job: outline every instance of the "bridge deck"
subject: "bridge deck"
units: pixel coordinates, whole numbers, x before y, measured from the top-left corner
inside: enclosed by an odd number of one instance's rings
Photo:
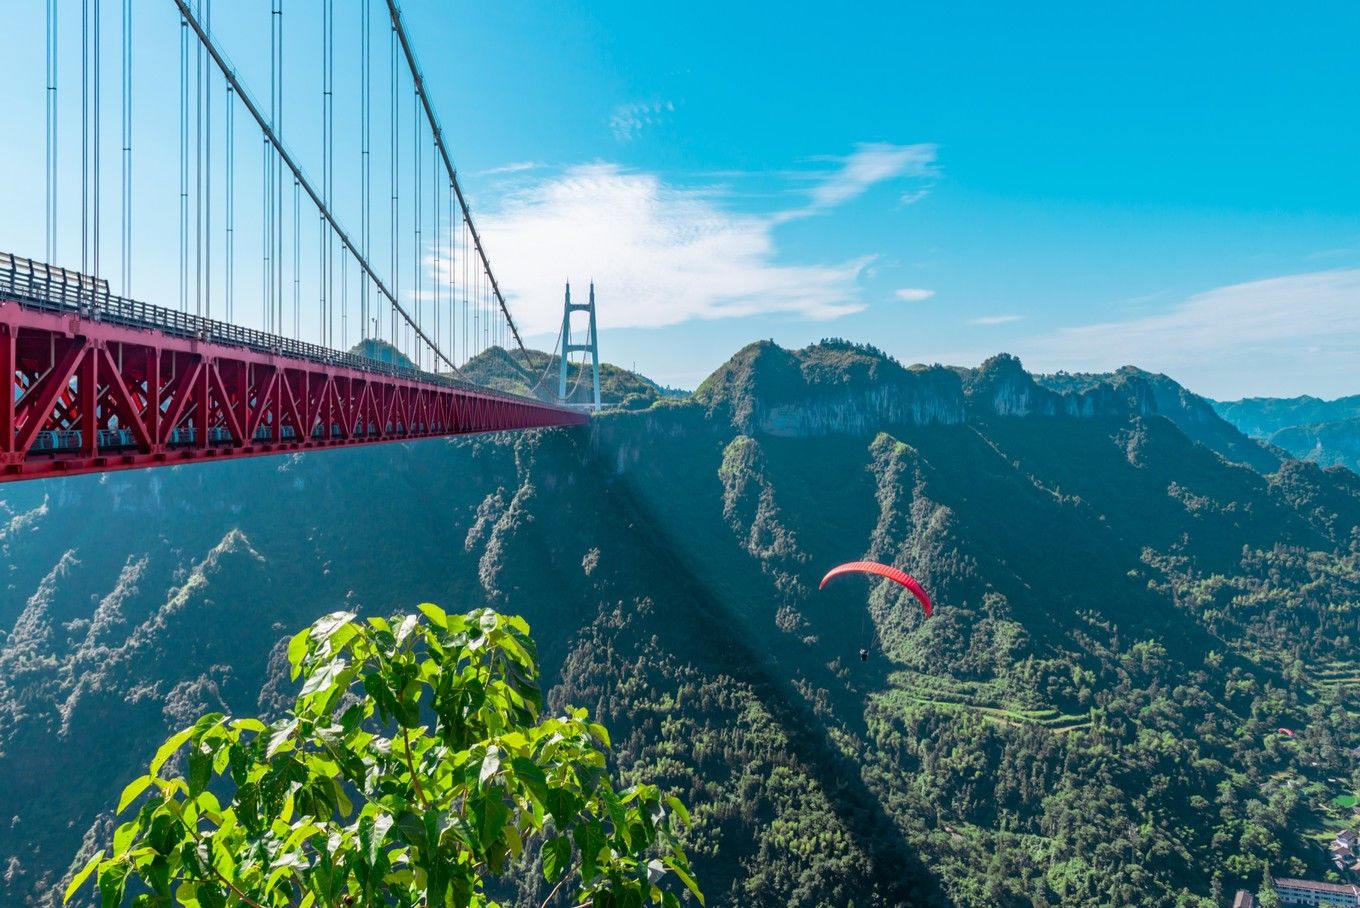
[[[0,374],[13,376],[13,392],[0,398],[0,481],[152,466],[493,431],[586,423],[582,413],[409,368],[110,295],[105,282],[0,254]]]

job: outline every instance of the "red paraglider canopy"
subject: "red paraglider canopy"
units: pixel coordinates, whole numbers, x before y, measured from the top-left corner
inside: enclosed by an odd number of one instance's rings
[[[865,561],[858,561],[842,564],[835,567],[826,574],[819,585],[819,589],[824,588],[828,581],[837,576],[849,573],[867,573],[887,578],[907,588],[921,604],[927,619],[932,613],[932,605],[929,597],[917,581],[909,575],[897,568],[875,562]]]
[[[1285,735],[1289,737],[1295,737],[1295,732],[1287,728],[1281,727],[1277,729],[1277,733]]]

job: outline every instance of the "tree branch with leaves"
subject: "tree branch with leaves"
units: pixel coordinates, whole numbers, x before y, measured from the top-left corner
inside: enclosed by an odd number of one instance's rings
[[[690,818],[680,801],[647,784],[616,791],[607,772],[608,733],[581,708],[544,718],[535,647],[524,619],[481,609],[457,616],[425,603],[418,614],[361,620],[348,611],[330,614],[293,637],[287,650],[293,677],[304,682],[290,715],[268,726],[257,719],[210,714],[166,740],[149,764],[149,771],[125,787],[116,810],[136,814],[116,828],[107,857],[103,850],[69,881],[67,901],[93,878],[105,908],[122,904],[128,894],[137,908],[178,905],[206,908],[352,908],[374,906],[491,906],[483,888],[488,877],[504,877],[535,851],[553,895],[574,891],[571,904],[608,908],[654,904],[678,908],[682,896],[704,902],[677,834]],[[183,753],[183,776],[165,771],[178,753]]]

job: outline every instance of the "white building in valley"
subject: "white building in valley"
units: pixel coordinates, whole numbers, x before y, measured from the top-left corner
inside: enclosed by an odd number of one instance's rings
[[[1285,878],[1273,878],[1273,885],[1283,904],[1287,906],[1321,906],[1325,908],[1360,908],[1360,887],[1349,884],[1341,884]]]

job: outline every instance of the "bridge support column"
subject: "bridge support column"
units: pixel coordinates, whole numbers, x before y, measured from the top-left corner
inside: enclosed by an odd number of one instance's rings
[[[150,454],[157,455],[164,451],[161,423],[161,361],[159,347],[146,347],[145,364],[145,397],[146,403],[143,420],[151,442]]]
[[[98,435],[99,427],[98,362],[100,350],[97,345],[91,344],[84,350],[82,362],[77,369],[77,394],[79,418],[75,427],[81,431],[81,451],[84,456],[93,457],[98,455]]]
[[[590,286],[589,300],[588,304],[572,304],[570,293],[570,284],[566,286],[562,332],[562,345],[560,363],[559,394],[559,403],[567,404],[567,385],[568,361],[572,352],[590,352],[592,361],[593,410],[598,412],[601,407],[598,346],[594,291],[593,281]],[[571,314],[575,311],[587,311],[589,319],[587,340],[585,344],[572,344],[571,339]]]

